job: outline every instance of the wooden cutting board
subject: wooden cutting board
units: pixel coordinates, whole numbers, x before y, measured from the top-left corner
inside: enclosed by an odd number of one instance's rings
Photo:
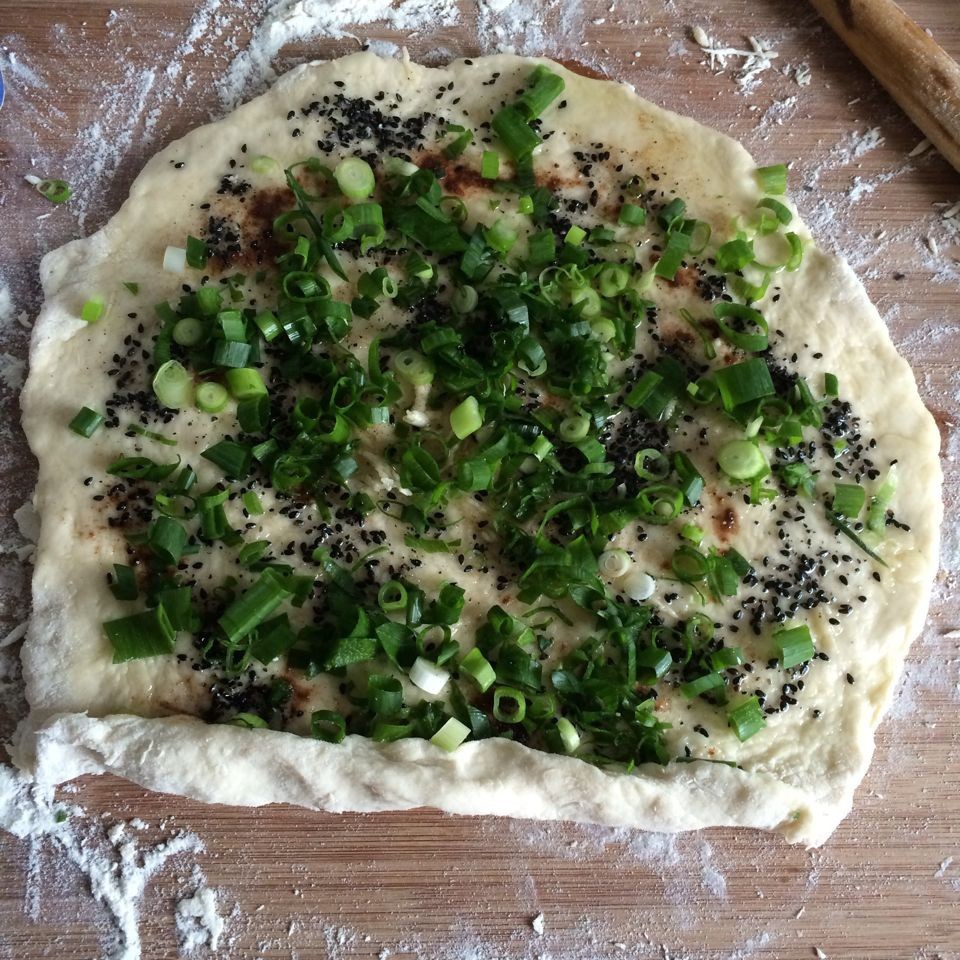
[[[146,839],[189,829],[207,849],[194,858],[231,918],[218,957],[598,958],[960,958],[960,780],[957,641],[943,635],[960,624],[960,606],[955,596],[956,522],[949,519],[950,544],[924,642],[917,644],[894,716],[881,726],[875,763],[858,795],[856,810],[822,850],[808,852],[751,831],[713,831],[671,839],[574,826],[453,818],[426,810],[373,816],[315,814],[295,809],[216,808],[148,793],[116,779],[86,779],[66,799],[111,819],[141,818]],[[538,15],[565,21],[570,41],[544,49],[635,84],[642,95],[741,137],[763,163],[794,159],[793,194],[821,237],[849,253],[908,358],[949,442],[958,416],[957,247],[949,244],[934,206],[960,200],[960,179],[934,154],[906,157],[921,137],[831,34],[796,0],[721,0],[708,6],[689,0],[650,4],[586,0],[582,6],[542,4]],[[44,250],[101,224],[148,155],[217,110],[213,81],[230,58],[229,40],[245,43],[250,30],[237,26],[242,1],[134,0],[112,13],[108,3],[0,0],[1,47],[7,47],[7,104],[0,113],[0,276],[22,277]],[[0,839],[0,958],[80,960],[102,956],[106,914],[77,872],[44,846],[2,835]],[[76,144],[90,145],[88,167],[100,180],[78,207],[88,214],[82,229],[67,210],[50,211],[20,180],[32,157],[60,158],[67,175],[78,178]],[[144,958],[175,957],[173,902],[189,888],[189,869],[179,860],[159,873],[143,897],[141,928]],[[739,49],[750,35],[767,39],[779,55],[752,90],[742,91],[733,79],[740,59],[714,74],[689,36],[693,24]],[[359,36],[407,44],[413,57],[480,53],[472,3],[458,25],[413,38],[371,27]],[[960,9],[954,0],[912,0],[904,6],[955,56],[960,56]],[[32,463],[19,435],[4,449],[0,517],[8,518],[31,484]],[[290,45],[281,63],[346,53],[358,44],[346,38]],[[114,172],[104,166],[90,125],[100,122],[102,135],[126,146]],[[132,89],[129,74],[153,66],[153,87],[119,98],[104,91]],[[11,627],[23,613],[23,599],[3,594],[1,612]],[[958,493],[955,463],[947,460],[948,517],[955,517]],[[5,351],[24,354],[26,333],[5,331]],[[182,59],[190,15],[206,30]],[[37,292],[15,282],[20,306],[35,310]],[[798,84],[794,68],[809,65],[810,85]],[[4,393],[8,423],[16,419],[15,404]],[[261,4],[248,4],[246,19],[255,24]],[[47,84],[30,82],[24,64]],[[543,914],[542,936],[531,922]]]

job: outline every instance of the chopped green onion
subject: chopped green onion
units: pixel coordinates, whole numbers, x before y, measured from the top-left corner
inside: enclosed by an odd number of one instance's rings
[[[662,452],[652,448],[644,448],[635,454],[634,468],[637,475],[641,480],[664,480],[670,472],[670,463],[668,459]]]
[[[493,710],[494,716],[500,722],[513,724],[522,722],[526,714],[526,697],[521,691],[510,687],[499,687],[495,690]]]
[[[599,570],[602,575],[611,579],[616,579],[622,576],[629,570],[633,563],[628,553],[621,549],[606,549],[598,556],[598,564]]]
[[[685,539],[696,545],[703,540],[705,533],[700,527],[692,524],[685,524],[680,531],[680,536]]]
[[[766,720],[757,698],[753,696],[743,701],[728,712],[728,724],[740,741],[744,742],[766,727]]]
[[[374,191],[376,183],[374,172],[370,165],[359,157],[348,157],[338,163],[333,172],[333,177],[343,194],[353,200],[361,200],[370,196]]]
[[[725,686],[725,682],[722,675],[715,672],[711,672],[693,680],[684,683],[680,685],[679,689],[682,695],[687,699],[692,699],[705,693]]]
[[[815,648],[808,625],[799,625],[799,626],[778,631],[773,634],[773,639],[778,651],[782,668],[787,669],[798,665],[812,659],[815,654]]]
[[[83,406],[71,420],[68,425],[69,429],[76,434],[85,438],[89,438],[94,434],[105,421],[105,417],[85,406]]]
[[[258,495],[252,491],[248,491],[243,494],[241,499],[245,510],[249,515],[254,516],[262,515],[264,512],[264,508]]]
[[[757,444],[750,440],[738,439],[729,442],[722,447],[718,453],[718,464],[725,474],[733,480],[749,481],[755,478],[764,476],[770,470],[765,457]]]
[[[885,478],[871,498],[868,510],[866,523],[867,529],[874,533],[881,533],[884,529],[886,522],[886,512],[896,491],[898,483],[898,476],[897,467],[894,463],[889,469]]]
[[[518,201],[518,205],[517,209],[520,214],[528,215],[534,213],[535,207],[533,199],[529,196],[521,196]]]
[[[478,648],[473,648],[461,661],[459,667],[460,672],[468,675],[475,681],[481,692],[485,692],[492,686],[496,679],[494,668]]]
[[[626,226],[639,226],[646,224],[646,208],[632,203],[624,203],[620,210],[618,218],[619,223]]]
[[[863,487],[855,484],[837,483],[835,487],[832,509],[838,516],[853,520],[858,517],[866,501],[866,493]]]
[[[215,343],[212,359],[214,364],[218,366],[234,369],[245,368],[250,359],[252,348],[249,343],[231,340],[223,340]]]
[[[579,246],[587,236],[586,230],[578,225],[574,224],[568,230],[564,238],[564,243],[573,246]]]
[[[172,518],[160,515],[153,523],[149,532],[147,542],[154,554],[162,560],[167,565],[176,565],[182,556],[188,539],[188,534],[182,525]]]
[[[400,581],[391,580],[381,586],[377,598],[379,607],[385,612],[396,612],[406,609],[408,597],[406,589]]]
[[[494,151],[484,150],[481,157],[481,176],[485,179],[496,180],[499,175],[500,159],[498,154]]]
[[[774,395],[775,391],[767,364],[761,358],[751,358],[742,362],[721,368],[712,374],[725,410],[731,411],[745,403]]]
[[[399,352],[394,359],[394,366],[398,374],[416,386],[422,386],[431,383],[434,377],[433,364],[417,351],[409,349]]]
[[[269,398],[266,394],[239,401],[237,407],[237,419],[241,429],[245,433],[260,433],[266,430],[269,424],[271,408]],[[318,439],[325,440],[322,435],[318,435]]]
[[[761,208],[766,208],[773,212],[774,215],[781,225],[789,225],[793,218],[792,212],[781,202],[770,197],[760,200],[757,206]]]
[[[189,347],[198,345],[204,338],[206,334],[206,328],[203,322],[193,317],[185,317],[177,321],[172,332],[173,339],[178,345]]]
[[[461,745],[471,733],[470,728],[452,716],[444,724],[430,739],[431,743],[450,753]]]
[[[104,313],[105,307],[103,299],[99,297],[93,297],[85,302],[81,309],[81,319],[87,323],[94,323],[100,319]]]
[[[461,440],[474,433],[483,425],[483,420],[477,399],[473,396],[469,396],[451,411],[450,418],[451,429],[457,438]]]
[[[557,722],[556,729],[564,750],[568,754],[573,754],[579,748],[581,741],[580,735],[570,720],[565,717],[558,717]]]
[[[786,192],[788,170],[784,163],[756,168],[755,177],[762,191],[768,194],[781,195]]]
[[[312,711],[310,723],[311,734],[314,738],[325,742],[337,744],[342,742],[346,735],[346,721],[342,714],[329,710]]]
[[[505,255],[511,250],[518,238],[518,233],[502,218],[494,223],[492,227],[485,231],[485,238],[490,247]]]
[[[207,264],[209,253],[207,246],[205,242],[193,236],[188,236],[186,246],[185,259],[188,266],[195,269],[203,269]]]
[[[740,270],[754,261],[755,256],[752,242],[741,238],[737,238],[722,245],[718,248],[715,258],[717,268],[722,272],[727,273]]]
[[[839,392],[839,383],[836,375],[828,372],[824,374],[824,392],[826,396],[833,397],[837,397]]]
[[[465,314],[470,312],[475,309],[478,303],[478,295],[476,289],[472,286],[466,284],[455,289],[451,299],[451,307],[458,313]]]
[[[123,286],[132,294],[135,296],[139,293],[139,284],[136,282],[123,282]]]
[[[153,390],[158,400],[163,406],[175,409],[190,406],[193,402],[194,388],[192,378],[184,366],[178,360],[167,360],[157,371],[152,381]]]
[[[720,672],[725,669],[741,664],[743,661],[742,651],[738,648],[722,648],[710,655],[710,660],[713,671]]]
[[[176,273],[183,273],[186,267],[186,259],[187,253],[185,248],[172,246],[166,246],[162,263],[162,269],[167,272]]]
[[[453,140],[443,148],[443,154],[448,158],[453,159],[460,156],[473,141],[474,136],[472,131],[459,124],[451,123],[446,125],[446,131],[457,134]]]
[[[642,570],[634,569],[625,577],[620,586],[621,591],[632,600],[639,602],[647,601],[654,593],[656,589],[656,582],[654,578]]]
[[[573,291],[570,296],[571,306],[578,309],[580,315],[585,318],[597,317],[601,312],[603,307],[600,295],[597,291],[590,287],[584,286]]]
[[[548,105],[563,92],[565,85],[564,80],[540,63],[534,70],[527,81],[531,84],[518,99],[515,104],[517,110],[528,121],[538,118]]]
[[[565,417],[560,423],[558,428],[558,432],[561,438],[566,442],[571,443],[582,440],[588,436],[591,424],[590,416],[584,415]]]
[[[112,578],[110,585],[111,592],[116,599],[123,601],[132,601],[137,599],[139,593],[136,576],[133,568],[126,565],[114,564]]]
[[[29,174],[25,179],[48,201],[55,204],[61,204],[69,200],[72,195],[72,189],[68,183],[61,179],[41,179]]]
[[[654,268],[654,272],[656,276],[672,281],[675,279],[676,274],[691,246],[691,236],[682,230],[670,230],[667,235],[667,244]]]
[[[436,695],[440,694],[449,681],[449,674],[428,660],[418,656],[412,666],[409,673],[410,681],[420,689],[431,695]]]
[[[265,569],[254,583],[228,606],[217,622],[229,643],[234,644],[246,637],[270,615],[291,593],[287,586],[273,570]]]
[[[252,455],[250,448],[233,441],[223,440],[201,452],[201,456],[221,468],[225,476],[231,479],[241,480],[246,478],[250,470]]]
[[[239,727],[245,729],[269,729],[269,724],[263,718],[256,714],[248,712],[241,712],[234,715],[226,724]]]
[[[500,139],[509,154],[519,162],[527,160],[531,157],[533,151],[541,142],[539,135],[530,127],[522,112],[513,105],[507,105],[496,113],[491,120],[491,127]]]
[[[252,368],[239,367],[226,370],[225,374],[229,390],[233,397],[239,401],[247,400],[267,394],[267,389],[258,371]]]
[[[870,548],[860,536],[846,523],[842,517],[838,516],[835,512],[829,510],[825,512],[833,526],[870,557],[883,566],[887,566],[886,562],[874,550]]]
[[[205,382],[197,387],[195,394],[196,406],[205,413],[215,414],[223,410],[227,404],[229,397],[227,389],[217,382]]]
[[[719,302],[714,307],[714,316],[720,332],[727,341],[745,351],[756,352],[766,350],[769,344],[767,322],[759,312],[749,307],[739,304],[727,302]],[[726,322],[728,318],[736,320],[742,326],[746,326],[747,330],[737,330]],[[756,328],[758,332],[748,332],[751,326]]]
[[[266,155],[259,155],[252,158],[249,166],[252,172],[262,175],[274,172],[280,170],[280,165],[278,161],[271,157]]]
[[[630,279],[630,271],[623,264],[608,264],[602,268],[597,278],[597,287],[601,295],[607,298],[613,298],[625,290]]]
[[[174,651],[176,634],[162,605],[150,610],[129,616],[105,622],[103,625],[105,633],[113,648],[113,662],[118,663],[130,660],[169,654]]]
[[[267,342],[275,340],[282,332],[282,328],[278,321],[276,315],[271,311],[265,310],[256,314],[254,318],[254,322]]]

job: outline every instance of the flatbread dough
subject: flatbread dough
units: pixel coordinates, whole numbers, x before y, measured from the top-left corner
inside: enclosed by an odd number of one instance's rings
[[[158,271],[166,247],[203,228],[203,203],[217,197],[224,169],[262,186],[247,168],[249,157],[267,153],[285,167],[307,156],[321,120],[309,116],[309,105],[341,92],[369,99],[402,91],[401,115],[443,111],[452,121],[479,122],[522,87],[534,64],[543,62],[565,78],[565,108],[544,120],[553,133],[536,156],[537,171],[571,173],[569,188],[585,190],[586,176],[570,170],[570,151],[603,141],[645,170],[669,171],[671,189],[722,237],[733,217],[752,211],[760,197],[752,158],[733,140],[639,98],[624,85],[581,77],[553,63],[503,55],[430,68],[367,53],[293,69],[263,96],[172,144],[147,164],[122,208],[100,232],[48,254],[41,268],[46,301],[33,333],[29,378],[23,392],[24,428],[41,467],[34,503],[41,517],[31,623],[22,654],[31,714],[19,733],[15,760],[42,781],[59,782],[90,772],[113,772],[150,788],[209,801],[248,805],[285,801],[319,809],[372,811],[429,805],[455,813],[567,819],[672,831],[731,824],[779,831],[793,842],[820,845],[846,814],[872,755],[874,731],[888,705],[910,643],[922,628],[936,563],[941,513],[938,431],[919,398],[913,376],[849,266],[816,248],[797,218],[790,227],[809,243],[800,270],[782,275],[760,305],[783,355],[798,354],[796,369],[813,377],[833,371],[885,463],[898,460],[900,483],[891,508],[910,525],[885,542],[882,587],[873,582],[867,562],[858,567],[857,589],[870,596],[848,619],[817,608],[806,618],[821,650],[831,657],[811,671],[805,696],[823,708],[814,720],[808,707],[774,716],[763,736],[739,745],[729,730],[716,730],[709,749],[694,731],[696,712],[671,733],[673,746],[704,759],[733,757],[740,767],[708,762],[644,765],[630,775],[499,739],[468,742],[450,754],[421,739],[382,744],[354,735],[336,746],[287,733],[208,724],[192,716],[203,679],[170,656],[114,665],[100,624],[119,608],[105,588],[104,571],[123,557],[123,537],[104,524],[83,484],[119,453],[159,455],[139,438],[100,444],[69,435],[64,426],[81,403],[101,409],[113,387],[102,371],[118,344],[117,329],[155,321],[126,315],[177,295],[180,279]],[[457,579],[472,586],[467,627],[496,599],[493,586],[463,575],[451,559],[431,556],[422,574],[428,584]],[[744,507],[734,545],[751,560],[770,546],[774,528],[748,522],[756,515]],[[197,454],[207,442],[183,412],[173,422],[180,454],[203,473]],[[81,306],[95,291],[107,296],[106,318],[91,327],[78,319]],[[857,552],[826,524],[811,522],[838,552]],[[141,284],[135,297],[119,287],[127,279]]]

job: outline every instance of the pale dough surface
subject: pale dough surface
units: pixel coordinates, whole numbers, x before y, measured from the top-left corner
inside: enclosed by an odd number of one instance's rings
[[[100,623],[115,613],[103,586],[104,569],[121,555],[122,539],[92,516],[81,480],[117,455],[69,434],[63,427],[79,404],[102,405],[111,388],[97,364],[111,329],[78,320],[80,307],[94,289],[116,289],[118,279],[141,278],[146,303],[172,296],[169,277],[157,276],[164,249],[196,229],[196,211],[241,140],[287,164],[303,158],[305,148],[289,138],[286,112],[317,99],[337,79],[347,80],[350,94],[372,97],[380,90],[402,90],[407,110],[431,110],[436,89],[453,80],[482,106],[483,91],[470,87],[481,66],[522,83],[535,61],[503,55],[434,69],[362,53],[339,61],[306,65],[286,74],[268,93],[166,148],[144,168],[121,211],[98,233],[48,254],[41,266],[46,300],[33,336],[30,375],[23,394],[24,426],[41,468],[34,502],[42,521],[36,560],[33,615],[22,656],[32,714],[20,732],[14,758],[45,781],[62,781],[87,772],[113,772],[156,790],[247,806],[282,801],[331,810],[383,810],[429,805],[456,813],[570,819],[672,831],[719,825],[740,825],[781,831],[790,841],[820,845],[846,814],[873,752],[873,733],[890,701],[907,649],[922,627],[935,570],[941,516],[939,434],[917,391],[915,381],[862,287],[845,262],[810,247],[800,270],[781,279],[779,302],[761,302],[771,327],[784,330],[782,347],[823,352],[822,367],[837,374],[865,427],[899,463],[900,483],[894,509],[908,499],[911,529],[889,545],[883,587],[858,614],[829,629],[817,613],[808,619],[819,648],[833,657],[817,676],[831,708],[829,723],[809,724],[793,713],[774,718],[767,733],[739,746],[728,731],[718,744],[744,768],[709,763],[650,765],[628,776],[498,739],[467,743],[450,755],[420,739],[380,745],[355,735],[335,746],[286,733],[242,730],[179,716],[195,691],[196,678],[169,658],[113,666]],[[585,79],[551,63],[565,77],[567,106],[538,157],[538,165],[565,164],[571,147],[604,139],[631,152],[649,168],[669,170],[679,196],[717,231],[758,201],[753,160],[738,143],[695,122],[660,109],[618,83]],[[765,546],[746,525],[737,549],[753,556]],[[429,576],[436,582],[455,578],[439,558]],[[122,291],[107,308],[121,318],[126,312]],[[173,167],[184,158],[189,161],[189,178]],[[838,681],[855,668],[856,686]],[[185,459],[197,451],[180,442]]]

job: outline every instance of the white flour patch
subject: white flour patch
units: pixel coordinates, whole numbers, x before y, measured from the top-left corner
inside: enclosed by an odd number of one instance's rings
[[[10,390],[19,390],[23,384],[26,370],[26,362],[22,359],[0,350],[0,382]]]
[[[8,287],[0,277],[0,327],[4,326],[14,319],[15,313],[12,296]]]
[[[53,789],[33,784],[8,766],[0,765],[0,828],[32,843],[32,861],[38,866],[29,874],[27,900],[38,912],[40,900],[53,889],[39,868],[39,854],[45,849],[74,866],[86,880],[95,902],[105,908],[110,921],[104,936],[104,960],[138,960],[141,955],[140,922],[140,904],[149,882],[171,861],[202,852],[203,844],[194,834],[179,832],[154,844],[142,841],[132,833],[135,823],[113,822],[100,816],[89,816],[80,808],[57,802]],[[206,932],[206,941],[213,945],[223,933],[223,922],[217,912],[212,892],[201,886],[190,904],[184,908]]]
[[[219,913],[217,893],[208,887],[200,886],[192,896],[181,899],[176,904],[175,913],[179,947],[181,955],[192,953],[205,948],[215,952],[218,948],[226,923]]]
[[[530,0],[477,0],[477,32],[482,49],[488,53],[500,52],[533,55],[547,55],[563,50],[569,51],[579,46],[585,27],[581,0],[547,0],[541,3]]]
[[[336,38],[351,37],[356,39],[355,27],[378,23],[406,34],[455,24],[459,18],[459,8],[454,0],[410,0],[394,5],[388,0],[272,0],[262,20],[255,28],[248,47],[236,57],[218,86],[222,105],[227,109],[233,107],[245,96],[277,78],[271,62],[285,45],[295,41],[305,41],[320,37]]]
[[[11,86],[11,78],[26,86],[37,88],[42,88],[48,86],[45,82],[21,55],[11,50],[5,49],[0,49],[0,66],[6,78],[7,87]]]

